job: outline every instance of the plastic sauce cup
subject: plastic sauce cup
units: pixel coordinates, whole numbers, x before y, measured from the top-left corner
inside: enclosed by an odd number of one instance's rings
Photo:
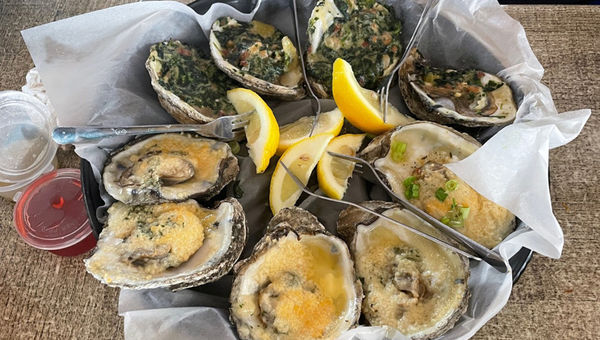
[[[58,169],[42,176],[33,182],[23,193],[16,203],[13,214],[14,227],[26,243],[36,248],[46,250],[61,256],[74,256],[82,254],[93,248],[96,244],[84,205],[80,179],[80,171],[76,169]]]
[[[17,91],[0,91],[0,195],[8,199],[17,200],[20,192],[42,174],[52,170],[56,167],[55,160],[57,145],[51,138],[52,131],[56,125],[56,119],[44,104],[32,95]]]

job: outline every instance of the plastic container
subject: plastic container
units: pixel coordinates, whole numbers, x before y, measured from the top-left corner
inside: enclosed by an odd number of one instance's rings
[[[58,169],[42,176],[36,180],[26,189],[18,200],[13,213],[14,226],[25,242],[36,248],[46,250],[61,256],[74,256],[85,253],[95,246],[96,241],[89,223],[84,203],[80,179],[80,171],[76,169]]]
[[[53,170],[56,166],[56,151],[58,146],[51,138],[52,131],[56,125],[56,119],[44,104],[31,95],[16,91],[0,91],[0,196],[17,201],[20,192],[42,174]]]

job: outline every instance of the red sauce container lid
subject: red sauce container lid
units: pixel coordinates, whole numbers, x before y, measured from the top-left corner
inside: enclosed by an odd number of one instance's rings
[[[93,238],[84,204],[80,178],[80,171],[76,169],[58,169],[40,177],[27,188],[16,203],[13,214],[15,228],[26,243],[36,248],[55,252],[62,249],[77,247],[78,243],[88,243],[83,240]],[[86,249],[80,249],[76,253],[82,254],[92,248],[86,245]]]

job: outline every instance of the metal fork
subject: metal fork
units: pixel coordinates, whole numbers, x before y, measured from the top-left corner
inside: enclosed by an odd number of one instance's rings
[[[408,230],[421,236],[433,242],[449,249],[452,251],[471,259],[481,261],[481,258],[468,253],[446,242],[403,223],[365,207],[355,203],[347,201],[335,199],[317,194],[309,191],[301,180],[291,172],[283,162],[279,161],[280,164],[300,189],[307,194],[318,198],[324,200],[351,206],[358,208],[388,221]]]
[[[318,122],[319,116],[321,112],[321,104],[318,98],[313,91],[308,81],[305,63],[300,38],[298,19],[298,12],[297,7],[296,0],[292,0],[292,9],[294,20],[294,26],[295,34],[297,49],[299,55],[300,63],[304,79],[304,82],[307,89],[312,98],[316,103],[315,119],[313,121],[309,135],[309,137],[312,137],[315,128]]]
[[[504,260],[499,254],[483,246],[431,216],[402,197],[394,192],[381,178],[377,172],[369,162],[357,157],[337,153],[329,151],[329,155],[355,163],[354,172],[372,183],[381,185],[390,196],[404,206],[408,210],[417,215],[420,219],[436,228],[459,243],[472,251],[493,267],[502,272],[506,272],[507,270]]]
[[[128,126],[87,126],[65,127],[58,127],[53,130],[52,138],[57,143],[62,145],[86,142],[98,139],[116,136],[145,135],[150,134],[176,132],[195,132],[203,136],[226,141],[231,140],[241,140],[244,136],[244,127],[248,125],[252,114],[256,111],[252,111],[238,115],[220,117],[206,124],[186,124],[152,125]]]
[[[390,87],[395,75],[399,69],[404,63],[408,55],[415,44],[416,38],[420,32],[422,28],[422,24],[424,19],[428,14],[435,0],[427,0],[423,10],[415,28],[399,62],[390,74],[387,79],[379,88],[376,92],[379,97],[379,108],[380,112],[383,112],[383,119],[384,123],[386,122],[389,102],[389,91]]]

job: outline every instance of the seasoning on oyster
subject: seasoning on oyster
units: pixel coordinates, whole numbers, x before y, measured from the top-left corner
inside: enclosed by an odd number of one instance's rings
[[[361,281],[365,296],[362,303],[362,312],[372,326],[387,326],[394,327],[411,339],[429,339],[436,338],[451,329],[461,316],[466,311],[470,294],[467,285],[469,274],[469,265],[466,259],[422,237],[354,207],[350,207],[341,212],[338,222],[338,231],[348,242],[355,261],[356,272]],[[360,204],[430,234],[437,234],[434,230],[415,215],[393,203],[380,201],[370,201]]]
[[[374,0],[319,0],[312,12],[308,25],[308,32],[309,46],[307,52],[307,72],[308,80],[321,98],[331,97],[332,65],[337,58],[342,58],[350,63],[360,86],[369,89],[375,89],[385,77],[389,75],[399,60],[402,52],[401,39],[401,22],[395,18],[393,11],[387,6]]]
[[[422,119],[429,120],[444,124],[458,124],[471,127],[507,124],[513,121],[516,115],[517,109],[512,91],[505,81],[494,75],[474,69],[464,70],[443,69],[430,66],[418,50],[414,47],[399,71],[399,77],[400,89],[406,104],[413,114]]]
[[[218,203],[215,209],[203,208],[194,200],[177,203],[131,206],[116,201],[108,210],[107,224],[100,235],[96,250],[91,257],[85,260],[86,270],[106,285],[135,289],[166,287],[176,290],[196,286],[214,281],[229,272],[240,255],[245,243],[247,234],[245,216],[241,206],[237,200],[230,198]]]
[[[103,170],[103,181],[106,191],[114,198],[126,204],[148,204],[172,201],[182,201],[193,197],[208,199],[220,192],[222,188],[234,179],[239,171],[238,163],[228,144],[209,139],[201,138],[186,134],[160,134],[147,138],[137,139],[127,144],[122,148],[113,152]]]
[[[210,44],[211,54],[217,66],[228,75],[245,86],[261,94],[272,96],[287,100],[295,100],[304,97],[305,93],[301,85],[302,74],[297,51],[290,39],[273,26],[254,20],[249,23],[241,22],[229,17],[223,17],[213,23],[210,35]]]
[[[219,70],[212,61],[199,50],[195,48],[176,40],[170,40],[152,45],[150,49],[150,54],[146,62],[146,67],[149,73],[153,87],[163,108],[168,112],[180,123],[207,123],[221,116],[237,114],[233,107],[226,97],[227,90],[238,87],[236,83]]]
[[[492,249],[515,229],[515,218],[512,213],[482,196],[442,165],[458,161],[468,156],[480,147],[479,143],[471,137],[444,126],[429,122],[415,122],[396,129],[376,138],[358,155],[373,164],[377,170],[384,174],[384,178],[395,193],[402,195],[414,205],[477,242]]]
[[[250,257],[239,262],[234,268],[236,275],[230,297],[231,307],[230,316],[241,339],[335,339],[344,331],[356,324],[359,318],[362,293],[359,281],[355,277],[353,263],[346,245],[343,241],[329,234],[315,216],[304,210],[296,207],[284,208],[272,218],[263,237],[256,245]]]

